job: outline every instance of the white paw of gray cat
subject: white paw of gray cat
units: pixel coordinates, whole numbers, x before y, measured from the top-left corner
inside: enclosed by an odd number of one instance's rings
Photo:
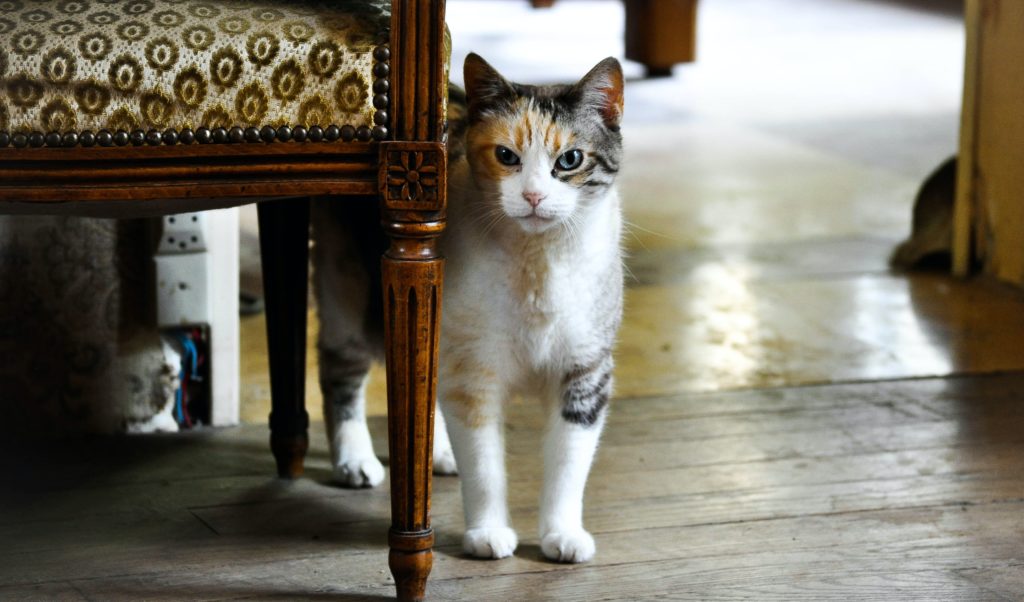
[[[440,450],[435,447],[433,454],[433,473],[439,475],[456,475],[458,471],[454,455],[450,447]]]
[[[478,558],[490,558],[495,559],[504,558],[512,555],[516,548],[518,543],[517,535],[513,529],[505,527],[489,527],[485,528],[475,528],[467,530],[464,536],[463,545],[464,551]]]
[[[592,559],[596,551],[596,546],[593,538],[585,529],[549,532],[542,537],[541,546],[542,552],[546,558],[559,562],[574,563],[586,562]]]
[[[376,457],[371,456],[344,461],[334,467],[333,478],[335,482],[345,487],[358,488],[373,487],[379,484],[384,480],[385,472],[383,465]]]

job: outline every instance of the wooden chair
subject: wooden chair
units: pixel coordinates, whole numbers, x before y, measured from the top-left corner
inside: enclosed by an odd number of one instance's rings
[[[271,445],[281,477],[300,476],[308,440],[304,402],[309,198],[334,197],[338,203],[380,202],[381,223],[391,243],[381,263],[385,304],[392,515],[389,562],[400,599],[422,599],[432,561],[430,515],[432,434],[443,265],[436,243],[445,226],[445,105],[447,78],[444,0],[350,0],[331,3],[284,0],[206,0],[122,0],[63,2],[20,1],[0,3],[0,178],[0,213],[58,213],[112,217],[137,217],[259,203],[272,393]]]

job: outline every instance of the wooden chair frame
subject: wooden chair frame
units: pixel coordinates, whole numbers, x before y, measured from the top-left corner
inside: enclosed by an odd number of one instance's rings
[[[251,136],[255,128],[208,132],[211,144],[182,144],[177,132],[134,132],[114,146],[86,144],[74,134],[0,135],[0,213],[65,214],[109,217],[135,217],[227,207],[259,201],[260,238],[264,273],[272,391],[271,444],[281,477],[299,476],[308,442],[308,418],[304,405],[309,199],[313,197],[344,197],[334,202],[380,201],[382,225],[391,243],[382,260],[385,321],[392,515],[389,562],[400,600],[422,600],[432,563],[433,532],[430,523],[433,428],[443,269],[436,242],[445,228],[446,173],[444,97],[447,85],[444,0],[393,0],[390,32],[375,50],[374,103],[378,110],[374,129],[326,128],[319,143],[305,129],[300,143],[290,127],[259,131],[262,141]]]

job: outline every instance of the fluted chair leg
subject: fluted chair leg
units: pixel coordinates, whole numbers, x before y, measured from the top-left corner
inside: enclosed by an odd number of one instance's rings
[[[389,562],[400,600],[420,600],[424,597],[427,579],[432,567],[433,532],[430,521],[433,433],[440,334],[444,261],[439,252],[438,241],[445,227],[446,163],[443,145],[436,143],[412,143],[392,142],[382,147],[382,187],[383,225],[391,241],[382,261],[388,391],[389,446],[391,467],[392,526],[389,535],[390,552]],[[411,187],[402,183],[410,181],[418,183]]]

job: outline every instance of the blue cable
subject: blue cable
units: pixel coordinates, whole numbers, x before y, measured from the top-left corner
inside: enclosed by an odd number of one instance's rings
[[[183,405],[182,384],[183,383],[179,382],[179,386],[176,391],[175,396],[176,400],[175,405],[175,411],[178,424],[184,424]]]
[[[198,354],[197,349],[189,336],[183,333],[176,333],[176,337],[183,348],[183,352],[181,371],[179,374],[179,385],[176,395],[176,403],[175,407],[177,420],[179,424],[184,424],[185,420],[184,415],[184,378],[186,373],[189,369],[189,362],[191,365],[191,374],[194,376],[197,370],[197,358]]]
[[[188,354],[191,359],[191,373],[194,379],[195,378],[197,371],[198,350],[191,338],[185,335],[184,341]]]

